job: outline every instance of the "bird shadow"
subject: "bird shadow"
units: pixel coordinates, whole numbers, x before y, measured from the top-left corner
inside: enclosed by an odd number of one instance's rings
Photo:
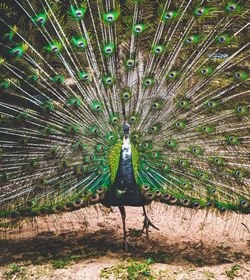
[[[125,254],[122,238],[118,236],[115,230],[101,229],[93,233],[89,233],[82,231],[71,231],[58,234],[49,231],[40,233],[32,239],[6,240],[1,239],[0,242],[1,253],[0,258],[0,265],[22,262],[26,263],[37,264],[49,263],[54,260],[75,258],[76,259],[91,259],[106,255],[116,258],[123,258],[144,259],[151,258],[153,262],[172,264],[178,264],[200,266],[204,266],[232,262],[236,262],[247,258],[247,243],[246,246],[246,251],[234,247],[215,244],[205,244],[201,242],[175,240],[174,242],[165,238],[153,238],[147,241],[145,236],[141,232],[134,229],[129,229],[129,241],[130,245],[129,252]]]

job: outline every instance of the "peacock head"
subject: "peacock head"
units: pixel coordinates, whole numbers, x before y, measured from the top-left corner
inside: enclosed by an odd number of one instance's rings
[[[129,135],[130,126],[126,121],[123,125],[122,129],[125,137],[126,139],[130,136]]]

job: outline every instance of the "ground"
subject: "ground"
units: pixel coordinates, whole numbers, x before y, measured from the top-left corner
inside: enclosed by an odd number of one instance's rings
[[[145,235],[140,232],[143,223],[142,208],[127,207],[127,225],[129,232],[130,249],[128,253],[124,253],[122,235],[122,225],[119,211],[115,208],[113,213],[108,213],[104,208],[94,207],[64,214],[60,217],[53,215],[49,217],[28,220],[21,229],[0,232],[0,279],[84,279],[88,280],[109,279],[147,279],[186,280],[225,279],[246,280],[250,279],[250,216],[229,213],[222,216],[215,212],[207,213],[201,210],[184,209],[174,206],[164,206],[156,202],[147,210],[150,218],[160,231],[151,228],[149,241],[147,242]]]

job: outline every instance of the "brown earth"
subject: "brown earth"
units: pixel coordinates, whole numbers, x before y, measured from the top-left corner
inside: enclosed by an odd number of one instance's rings
[[[174,206],[166,206],[158,203],[154,203],[146,209],[151,220],[161,231],[150,228],[150,238],[148,243],[145,236],[140,231],[143,223],[142,208],[127,207],[127,226],[129,233],[130,253],[124,253],[122,235],[122,225],[119,211],[116,207],[114,213],[108,213],[104,208],[92,207],[74,212],[26,221],[21,228],[10,231],[0,231],[0,279],[84,279],[88,280],[109,279],[178,279],[182,280],[205,279],[250,279],[250,215],[228,214],[222,216],[215,212],[207,212],[200,210],[185,209]],[[145,276],[143,272],[129,277],[128,268],[134,267],[138,264],[142,264],[147,267],[145,263],[150,257],[151,261],[149,276]]]

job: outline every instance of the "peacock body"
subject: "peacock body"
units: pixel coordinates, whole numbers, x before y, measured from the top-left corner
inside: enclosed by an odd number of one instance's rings
[[[1,0],[1,52],[0,65],[1,77],[0,110],[1,114],[0,139],[1,158],[0,201],[0,219],[2,227],[25,218],[73,211],[99,202],[107,207],[119,206],[124,219],[123,206],[143,206],[155,200],[170,205],[215,211],[220,214],[229,211],[249,214],[249,162],[248,84],[247,77],[249,52],[247,34],[249,13],[245,1],[214,1],[174,0],[79,1],[73,0],[61,1],[39,0],[5,1]],[[146,226],[152,224],[146,220]]]

